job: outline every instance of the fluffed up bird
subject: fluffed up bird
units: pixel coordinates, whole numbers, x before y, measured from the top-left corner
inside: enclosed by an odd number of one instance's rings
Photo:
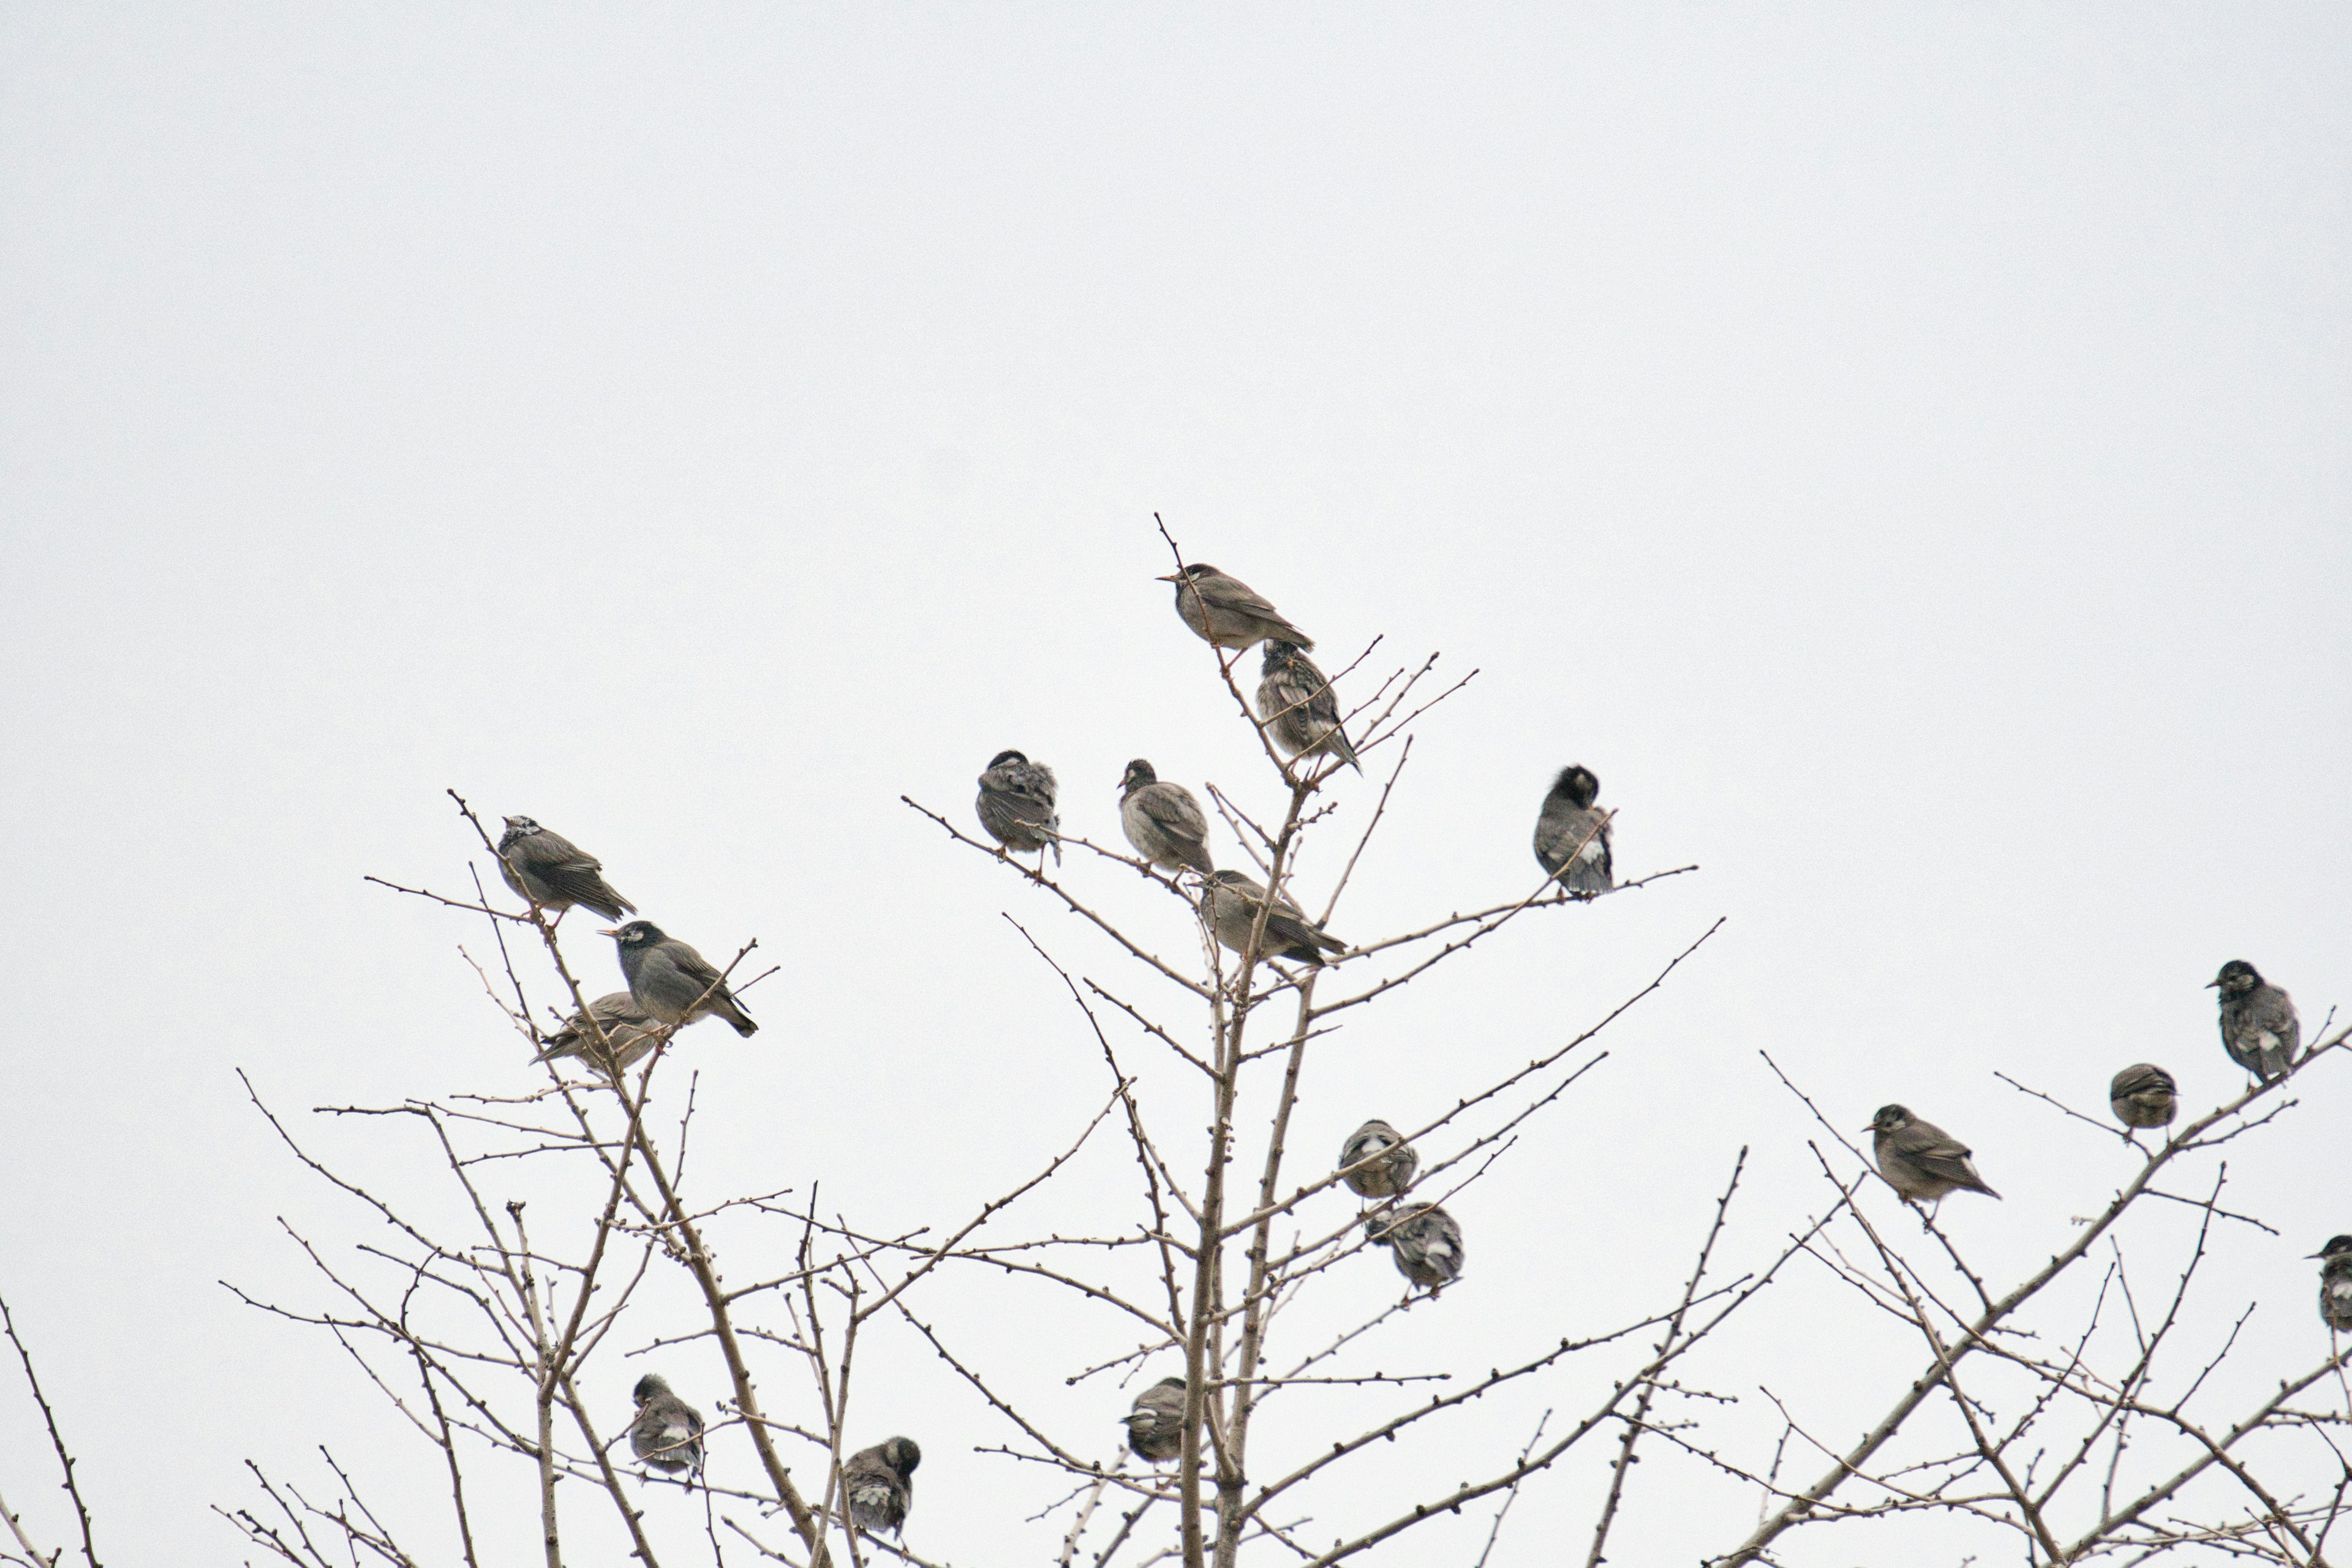
[[[1368,1240],[1391,1247],[1398,1270],[1412,1284],[1434,1293],[1460,1276],[1465,1263],[1465,1251],[1460,1226],[1441,1207],[1429,1204],[1412,1205],[1393,1213],[1376,1212],[1365,1221]]]
[[[1138,1395],[1129,1414],[1122,1418],[1128,1431],[1129,1447],[1137,1456],[1158,1463],[1178,1458],[1181,1450],[1186,1387],[1183,1378],[1172,1377],[1160,1380]]]
[[[751,1036],[759,1027],[735,999],[722,974],[691,946],[667,935],[651,921],[640,920],[602,933],[616,939],[619,963],[633,998],[647,1016],[663,1024],[683,1025],[711,1015],[724,1018],[742,1037]]]
[[[1979,1192],[1998,1199],[2000,1194],[1984,1183],[1972,1163],[1971,1151],[1935,1125],[1919,1119],[1899,1103],[1881,1107],[1867,1130],[1874,1133],[1874,1156],[1881,1174],[1906,1202],[1937,1200],[1957,1190]]]
[[[1381,1120],[1371,1120],[1361,1126],[1345,1142],[1337,1168],[1345,1173],[1343,1179],[1349,1189],[1363,1197],[1394,1197],[1407,1190],[1417,1169],[1418,1154],[1393,1126]]]
[[[1229,869],[1212,873],[1203,884],[1202,905],[1218,942],[1236,953],[1246,952],[1258,910],[1266,903],[1266,889],[1244,873]],[[1277,897],[1266,916],[1259,949],[1261,957],[1285,959],[1316,967],[1325,963],[1321,949],[1344,953],[1349,944],[1322,931],[1288,897]]]
[[[2320,1315],[2332,1330],[2352,1333],[2352,1235],[2341,1235],[2332,1237],[2314,1258],[2323,1260],[2319,1298]]]
[[[588,908],[604,918],[617,921],[636,909],[604,880],[599,860],[526,816],[504,817],[505,829],[497,847],[501,877],[512,891],[558,917],[575,904]]]
[[[684,1403],[660,1375],[646,1374],[636,1384],[633,1394],[637,1412],[628,1429],[632,1450],[643,1463],[667,1473],[698,1472],[702,1467],[704,1423],[700,1414]]]
[[[2117,1120],[2129,1129],[2160,1128],[2173,1121],[2178,1110],[2177,1083],[2166,1070],[2153,1064],[2138,1062],[2117,1072],[2111,1082],[2111,1108]]]
[[[1156,579],[1175,584],[1176,609],[1186,626],[1197,636],[1221,648],[1244,650],[1265,639],[1277,637],[1307,650],[1316,644],[1276,611],[1271,604],[1243,583],[1205,563],[1192,563]]]
[[[1057,786],[1054,773],[1046,765],[1031,762],[1018,750],[1005,750],[993,757],[978,781],[977,814],[982,826],[1008,852],[1041,851],[1051,847],[1057,865],[1062,859],[1058,840]]]
[[[625,991],[601,995],[590,1004],[587,1016],[576,1013],[558,1032],[546,1037],[536,1061],[544,1062],[574,1056],[613,1074],[625,1070],[654,1048],[656,1024]],[[609,1052],[598,1043],[596,1030],[589,1026],[589,1015],[602,1029]]]
[[[1540,865],[1570,892],[1588,894],[1606,892],[1613,886],[1610,816],[1595,806],[1600,785],[1596,776],[1580,764],[1561,770],[1543,801],[1534,836],[1534,852]]]
[[[2302,1041],[2299,1018],[2288,993],[2266,982],[2252,964],[2239,959],[2225,963],[2208,988],[2218,988],[2220,1032],[2228,1055],[2237,1064],[2266,1083],[2285,1075]]]
[[[1151,864],[1171,871],[1188,868],[1208,877],[1214,868],[1205,847],[1207,823],[1197,799],[1182,785],[1160,780],[1150,762],[1138,757],[1128,764],[1121,780],[1121,825],[1126,837],[1140,856]]]
[[[922,1458],[919,1446],[910,1437],[896,1436],[853,1455],[843,1466],[842,1490],[856,1526],[870,1533],[901,1532],[911,1504],[911,1476]]]
[[[1334,688],[1319,669],[1294,643],[1271,637],[1264,645],[1262,677],[1256,694],[1257,709],[1274,742],[1287,754],[1318,753],[1334,756],[1362,773],[1356,752],[1341,726]]]

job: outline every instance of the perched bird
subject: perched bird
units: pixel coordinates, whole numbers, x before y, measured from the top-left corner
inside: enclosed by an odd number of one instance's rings
[[[511,890],[556,916],[578,903],[604,918],[618,921],[636,909],[604,880],[600,861],[526,816],[504,817],[505,829],[497,847],[501,876]]]
[[[536,1061],[542,1062],[576,1056],[604,1070],[615,1073],[625,1070],[653,1049],[656,1024],[626,991],[602,995],[590,1004],[587,1016],[576,1014],[556,1033],[546,1037]],[[598,1043],[596,1030],[589,1026],[589,1016],[601,1026],[610,1052]]]
[[[1874,1155],[1881,1174],[1906,1201],[1937,1200],[1956,1190],[1978,1191],[1998,1199],[2000,1194],[1984,1183],[1972,1163],[1971,1151],[1935,1125],[1918,1119],[1901,1104],[1889,1104],[1879,1109],[1866,1131],[1874,1132]]]
[[[2301,1042],[2300,1021],[2288,993],[2266,982],[2253,966],[2241,959],[2225,963],[2215,980],[2206,984],[2220,991],[2220,1029],[2226,1051],[2234,1062],[2266,1083],[2284,1075]]]
[[[637,1412],[628,1429],[632,1450],[642,1462],[667,1473],[698,1472],[702,1467],[704,1422],[700,1415],[674,1394],[663,1377],[648,1373],[636,1384],[633,1395]]]
[[[1391,1247],[1398,1270],[1412,1283],[1434,1293],[1460,1276],[1465,1260],[1461,1227],[1441,1206],[1419,1203],[1392,1213],[1376,1212],[1365,1222],[1368,1239]]]
[[[1246,952],[1258,912],[1267,900],[1266,889],[1244,873],[1231,869],[1213,872],[1203,884],[1202,905],[1218,942],[1238,954]],[[1319,948],[1344,953],[1349,944],[1322,931],[1288,897],[1277,896],[1265,919],[1259,952],[1262,957],[1286,959],[1320,968],[1325,962]]]
[[[1579,764],[1561,770],[1543,801],[1534,836],[1534,852],[1541,866],[1571,892],[1592,894],[1609,890],[1613,885],[1609,816],[1595,806],[1600,785],[1596,776]]]
[[[601,933],[616,939],[619,963],[633,998],[647,1016],[663,1024],[683,1025],[710,1015],[722,1017],[745,1037],[759,1027],[734,998],[723,976],[691,946],[667,935],[649,921],[639,920]]]
[[[2332,1237],[2314,1258],[2323,1260],[2319,1301],[2320,1315],[2332,1330],[2352,1333],[2352,1235],[2341,1235]]]
[[[898,1436],[853,1455],[843,1466],[842,1490],[856,1526],[872,1534],[886,1531],[900,1533],[911,1504],[911,1475],[922,1458],[919,1447],[911,1438]]]
[[[1271,637],[1264,645],[1262,677],[1256,694],[1258,710],[1271,738],[1286,754],[1318,753],[1335,756],[1362,773],[1356,752],[1341,727],[1334,689],[1319,668],[1293,643]]]
[[[1121,781],[1121,824],[1128,840],[1148,862],[1171,871],[1189,868],[1206,876],[1214,869],[1205,847],[1207,822],[1197,799],[1183,785],[1160,781],[1150,762],[1138,757],[1128,764]]]
[[[1194,563],[1156,579],[1175,584],[1176,609],[1186,626],[1204,640],[1219,647],[1242,651],[1267,638],[1279,638],[1310,651],[1316,644],[1280,615],[1272,605],[1245,584],[1206,563]]]
[[[1418,1154],[1391,1123],[1372,1119],[1357,1130],[1344,1143],[1338,1168],[1347,1173],[1343,1180],[1351,1190],[1364,1197],[1393,1197],[1408,1189],[1418,1165]]]
[[[980,777],[976,810],[982,825],[1007,850],[1017,852],[1041,851],[1051,847],[1057,865],[1061,862],[1056,806],[1057,785],[1054,773],[1045,764],[1031,763],[1019,750],[999,752]]]
[[[2177,1083],[2166,1070],[2153,1064],[2138,1063],[2116,1072],[2110,1085],[2111,1108],[2117,1120],[2128,1128],[2140,1129],[2164,1127],[2173,1120],[2178,1110]]]
[[[1172,1377],[1160,1380],[1139,1394],[1129,1414],[1122,1419],[1128,1429],[1129,1448],[1140,1458],[1156,1462],[1178,1458],[1181,1449],[1186,1386],[1183,1378]]]

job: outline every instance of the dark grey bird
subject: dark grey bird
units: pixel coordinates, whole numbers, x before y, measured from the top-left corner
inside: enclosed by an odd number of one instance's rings
[[[842,1489],[856,1526],[870,1533],[901,1532],[911,1504],[911,1476],[922,1458],[919,1446],[909,1437],[897,1436],[852,1455],[843,1467]]]
[[[497,847],[501,877],[512,891],[556,916],[576,904],[589,909],[604,918],[617,921],[636,909],[604,880],[599,860],[526,816],[504,817],[505,829]]]
[[[1607,891],[1613,886],[1611,827],[1608,815],[1595,806],[1600,785],[1596,776],[1579,764],[1562,769],[1543,801],[1533,838],[1534,851],[1540,865],[1571,892],[1591,894]]]
[[[1256,694],[1257,710],[1274,742],[1287,754],[1328,754],[1362,772],[1356,751],[1342,729],[1334,689],[1318,667],[1292,643],[1271,637],[1264,645],[1262,677]]]
[[[1461,1275],[1465,1258],[1461,1227],[1441,1206],[1418,1203],[1391,1213],[1377,1211],[1366,1220],[1367,1239],[1391,1248],[1398,1269],[1412,1284],[1434,1293]]]
[[[1361,1126],[1345,1142],[1337,1168],[1346,1173],[1344,1183],[1359,1195],[1368,1197],[1392,1197],[1406,1192],[1417,1169],[1418,1154],[1393,1126],[1381,1120],[1371,1120]]]
[[[1213,872],[1204,881],[1202,898],[1203,910],[1219,942],[1237,953],[1246,952],[1258,911],[1267,901],[1266,889],[1244,873],[1231,869]],[[1261,957],[1284,959],[1319,968],[1325,962],[1321,949],[1344,953],[1349,944],[1322,931],[1288,897],[1277,897],[1266,917],[1259,947]]]
[[[2314,1258],[2323,1260],[2319,1298],[2320,1315],[2333,1331],[2352,1333],[2352,1235],[2341,1235],[2332,1237]]]
[[[722,974],[689,945],[667,935],[651,921],[641,920],[602,932],[617,940],[619,963],[633,998],[647,1016],[662,1024],[683,1025],[711,1015],[723,1018],[745,1037],[759,1027],[735,999]]]
[[[2117,1072],[2111,1082],[2111,1108],[2117,1120],[2130,1129],[2160,1128],[2174,1120],[2178,1110],[2177,1083],[2166,1070],[2153,1064],[2138,1062]]]
[[[1207,876],[1214,869],[1205,847],[1207,822],[1197,799],[1182,785],[1160,780],[1150,762],[1138,757],[1128,764],[1121,781],[1121,824],[1128,840],[1149,863],[1172,871],[1188,868]]]
[[[1901,1104],[1889,1104],[1879,1109],[1866,1131],[1874,1132],[1874,1156],[1881,1174],[1906,1202],[1938,1200],[1953,1191],[1977,1191],[1997,1199],[2000,1196],[1984,1182],[1973,1164],[1970,1150],[1935,1125],[1919,1119]]]
[[[2264,980],[2252,965],[2239,959],[2226,963],[2207,988],[2219,988],[2220,1033],[2231,1059],[2266,1083],[2285,1075],[2302,1041],[2299,1018],[2288,993]]]
[[[542,1062],[575,1056],[605,1071],[616,1073],[626,1069],[653,1048],[657,1025],[626,991],[602,995],[590,1003],[588,1012],[601,1027],[609,1051],[598,1042],[596,1030],[589,1026],[587,1015],[574,1014],[558,1032],[544,1038],[543,1047],[535,1060]]]
[[[633,1451],[643,1463],[667,1473],[698,1472],[702,1467],[704,1422],[701,1415],[681,1400],[661,1376],[648,1373],[636,1384],[633,1394],[637,1412],[627,1431]]]
[[[1129,1448],[1139,1457],[1156,1463],[1177,1458],[1181,1451],[1186,1385],[1182,1378],[1172,1377],[1160,1380],[1139,1394],[1129,1414],[1122,1419],[1128,1429]]]
[[[1017,750],[1005,750],[993,757],[978,781],[977,814],[982,826],[1007,851],[1024,853],[1052,848],[1057,865],[1061,862],[1056,807],[1057,784],[1050,767],[1032,762]]]
[[[1248,585],[1205,563],[1192,563],[1156,580],[1175,584],[1176,611],[1195,635],[1221,648],[1243,650],[1269,638],[1279,638],[1310,651],[1316,645]]]

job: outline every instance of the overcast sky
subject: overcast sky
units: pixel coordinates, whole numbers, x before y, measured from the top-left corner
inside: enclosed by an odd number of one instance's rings
[[[1737,1258],[1752,1263],[1816,1201],[1807,1119],[1758,1059],[1767,1048],[1852,1128],[1898,1098],[1966,1138],[2005,1199],[1945,1209],[1996,1279],[2018,1277],[2123,1177],[2127,1157],[1996,1081],[1999,1068],[2095,1110],[2116,1066],[2158,1059],[2199,1108],[2235,1090],[2202,983],[2244,956],[2319,1016],[2351,996],[2352,15],[2336,6],[971,7],[15,5],[0,15],[1,382],[9,1091],[0,1098],[0,1282],[62,1411],[110,1562],[231,1562],[247,1458],[310,1482],[322,1441],[372,1477],[418,1550],[451,1552],[427,1459],[327,1340],[238,1306],[218,1280],[292,1303],[321,1300],[278,1216],[347,1252],[367,1226],[301,1175],[245,1100],[236,1068],[280,1110],[529,1089],[536,1077],[457,951],[478,928],[360,879],[459,885],[470,846],[444,788],[578,838],[648,914],[711,953],[756,937],[784,971],[755,994],[761,1034],[689,1033],[709,1190],[806,1184],[880,1229],[957,1215],[1076,1131],[1105,1087],[1092,1037],[1002,910],[1081,972],[1131,982],[1108,944],[898,804],[903,792],[968,822],[974,774],[1006,745],[1054,764],[1072,829],[1112,840],[1124,761],[1269,801],[1252,742],[1169,607],[1152,514],[1341,653],[1480,674],[1419,729],[1412,767],[1335,928],[1358,942],[1528,889],[1528,830],[1551,773],[1575,760],[1601,775],[1624,875],[1698,861],[1701,873],[1531,924],[1358,1020],[1315,1065],[1297,1142],[1309,1168],[1365,1115],[1406,1121],[1593,1020],[1721,914],[1726,931],[1608,1038],[1612,1058],[1461,1203],[1472,1269],[1386,1353],[1475,1361],[1610,1326],[1670,1295],[1738,1148],[1754,1146]],[[2352,1089],[2340,1067],[2231,1170],[2237,1198],[2283,1234],[2234,1229],[2203,1326],[2258,1298],[2253,1384],[2319,1353],[2308,1252],[2352,1221],[2341,1173]],[[911,1546],[965,1568],[1040,1560],[1046,1478],[974,1450],[1009,1434],[911,1348],[881,1346],[856,1425],[925,1445]],[[1753,1405],[1763,1383],[1850,1437],[1913,1372],[1917,1352],[1811,1274],[1776,1289],[1706,1379]],[[1077,1352],[975,1281],[927,1303],[1070,1430],[1107,1450],[1125,1394],[1061,1385]],[[1738,1542],[1755,1500],[1662,1459],[1640,1477],[1618,1561],[1678,1562]],[[1510,1449],[1571,1381],[1327,1504],[1330,1535]],[[0,1489],[45,1542],[68,1530],[14,1370],[0,1375]],[[321,1147],[429,1203],[430,1173],[382,1127],[306,1125]],[[1524,1561],[1589,1511],[1589,1475],[1533,1484],[1506,1537]],[[1070,873],[1163,944],[1188,940],[1130,875],[1074,859]],[[521,1465],[495,1482],[499,1562],[533,1552]],[[1400,1546],[1399,1563],[1467,1563],[1484,1520]],[[1790,1563],[1845,1563],[1896,1547],[1895,1533],[1796,1543]],[[593,1390],[617,1421],[639,1362],[606,1361]],[[709,1406],[717,1363],[676,1352],[671,1380]],[[581,967],[618,982],[606,944],[576,931]],[[656,1528],[699,1533],[667,1492]],[[1399,1283],[1360,1258],[1367,1301]],[[1318,904],[1338,852],[1301,874]]]

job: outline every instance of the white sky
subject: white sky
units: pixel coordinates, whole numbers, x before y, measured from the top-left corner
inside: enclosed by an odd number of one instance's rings
[[[1815,1202],[1806,1121],[1757,1059],[1768,1048],[1853,1127],[1896,1098],[1967,1138],[2006,1200],[1945,1210],[1999,1279],[2031,1267],[2126,1168],[1991,1078],[1998,1068],[2095,1110],[2115,1067],[2156,1058],[2201,1107],[2234,1088],[2201,984],[2239,955],[2294,991],[2308,1021],[2352,998],[2347,596],[2352,589],[2352,16],[2335,6],[1096,9],[149,6],[14,7],[0,17],[6,556],[5,860],[13,973],[0,1281],[63,1409],[110,1561],[231,1561],[245,1458],[308,1480],[329,1442],[431,1554],[451,1550],[426,1463],[327,1341],[238,1307],[216,1281],[316,1303],[278,1215],[343,1248],[365,1228],[299,1176],[241,1097],[239,1066],[280,1110],[527,1089],[534,1076],[454,950],[476,927],[361,883],[362,872],[454,887],[467,847],[443,787],[577,837],[647,913],[712,953],[756,935],[786,972],[756,993],[757,1039],[698,1028],[706,1190],[806,1184],[877,1227],[956,1216],[1075,1131],[1103,1092],[1092,1038],[1000,910],[1108,984],[1131,979],[1103,943],[898,805],[904,791],[968,822],[973,774],[1004,745],[1055,765],[1071,827],[1112,841],[1120,765],[1264,794],[1250,746],[1168,605],[1151,512],[1347,657],[1368,641],[1479,678],[1431,721],[1338,931],[1358,940],[1526,889],[1534,808],[1563,762],[1600,773],[1624,875],[1697,860],[1703,874],[1533,925],[1354,1024],[1316,1064],[1296,1143],[1310,1169],[1360,1120],[1444,1102],[1597,1016],[1722,913],[1727,931],[1609,1040],[1613,1057],[1462,1204],[1471,1276],[1396,1336],[1391,1363],[1498,1359],[1667,1298],[1737,1148],[1754,1144],[1743,1265]],[[2352,1089],[2339,1068],[2231,1167],[2234,1197],[2284,1235],[2227,1234],[2205,1325],[2258,1298],[2252,1383],[2317,1358],[2309,1251],[2352,1223],[2340,1176]],[[970,1450],[1008,1436],[913,1350],[882,1348],[854,1426],[924,1443],[911,1545],[965,1567],[1038,1559],[1042,1478]],[[1811,1273],[1780,1288],[1700,1381],[1749,1396],[1762,1381],[1850,1438],[1919,1355]],[[926,1302],[1069,1430],[1108,1442],[1124,1394],[1061,1386],[1077,1342],[987,1286]],[[1660,1458],[1643,1469],[1617,1561],[1678,1561],[1737,1543],[1755,1504]],[[1525,1438],[1540,1391],[1331,1504],[1318,1538],[1387,1517],[1392,1485],[1435,1492]],[[0,1488],[47,1542],[67,1530],[13,1372],[1,1373]],[[1588,1512],[1581,1473],[1533,1486],[1505,1538],[1522,1560]],[[381,1129],[317,1125],[319,1147],[434,1199]],[[1072,862],[1139,930],[1182,940],[1136,883]],[[1484,1520],[1399,1548],[1400,1563],[1467,1563]],[[1892,1549],[1894,1532],[1797,1546],[1792,1563]],[[708,1407],[716,1368],[676,1353],[671,1379]],[[494,1509],[501,1562],[531,1551],[527,1519]],[[617,1414],[639,1363],[604,1362],[599,1396]],[[573,1490],[587,1562],[603,1518]]]

